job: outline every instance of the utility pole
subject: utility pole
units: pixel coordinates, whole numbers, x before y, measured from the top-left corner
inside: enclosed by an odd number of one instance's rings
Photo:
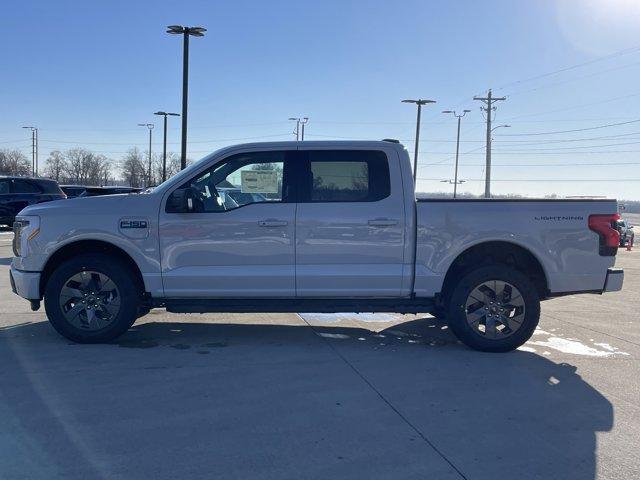
[[[485,189],[485,198],[490,198],[491,196],[490,186],[491,176],[491,134],[492,130],[491,128],[492,114],[497,108],[493,106],[493,102],[506,100],[506,97],[493,97],[491,89],[489,89],[487,96],[483,97],[474,96],[474,100],[482,101],[486,106],[480,108],[486,112],[486,154]]]
[[[414,169],[413,173],[414,185],[416,184],[418,155],[419,147],[420,124],[421,120],[421,106],[432,103],[437,103],[433,100],[419,99],[406,99],[401,102],[404,103],[413,103],[417,105],[417,111],[416,134],[415,138],[414,161]]]
[[[31,126],[23,126],[22,128],[26,129],[30,129],[32,133],[32,176],[38,176],[38,128]]]
[[[296,123],[296,127],[294,133],[296,137],[296,141],[299,141],[300,139],[300,130],[301,118],[297,117],[290,117],[288,120],[297,122]]]
[[[453,198],[455,199],[457,195],[457,185],[462,183],[465,181],[458,181],[458,172],[459,150],[460,137],[461,119],[471,110],[463,110],[463,114],[459,115],[454,111],[448,110],[441,112],[447,114],[452,113],[457,119],[457,136],[456,145],[455,168],[454,179],[453,183],[454,185],[454,189]]]
[[[147,123],[145,124],[138,124],[138,126],[143,126],[148,128],[149,132],[149,140],[148,163],[148,172],[147,187],[150,187],[152,182],[152,150],[151,152],[152,146],[152,131],[155,125],[151,123]]]
[[[308,117],[304,117],[301,121],[301,141],[304,141],[305,126],[307,122],[308,124],[309,119]]]

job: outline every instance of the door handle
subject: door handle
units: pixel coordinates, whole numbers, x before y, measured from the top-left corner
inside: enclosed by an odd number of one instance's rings
[[[288,225],[288,221],[270,220],[264,220],[259,222],[259,226],[264,227],[283,227]]]
[[[387,227],[394,226],[398,224],[397,220],[390,219],[380,218],[378,219],[373,219],[368,221],[368,225],[374,227]]]

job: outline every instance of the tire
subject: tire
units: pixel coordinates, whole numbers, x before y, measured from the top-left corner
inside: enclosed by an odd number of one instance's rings
[[[49,278],[44,292],[44,304],[48,319],[57,332],[68,339],[78,343],[101,343],[113,340],[128,330],[136,320],[142,299],[142,293],[132,274],[130,267],[117,258],[94,254],[83,254],[66,261],[59,265]]]
[[[533,334],[538,324],[540,313],[540,299],[535,286],[526,275],[508,266],[498,264],[479,267],[465,274],[453,289],[447,318],[449,326],[458,339],[472,349],[488,352],[505,352],[514,350],[525,343]]]
[[[437,306],[429,313],[433,316],[438,319],[442,320],[446,320],[447,316],[447,308],[444,306]]]

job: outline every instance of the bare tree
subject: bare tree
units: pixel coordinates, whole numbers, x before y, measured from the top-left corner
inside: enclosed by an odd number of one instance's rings
[[[46,161],[46,165],[44,171],[44,175],[57,181],[60,181],[64,172],[68,170],[67,165],[67,160],[65,154],[60,151],[52,151]]]
[[[163,166],[162,153],[152,155],[152,181],[153,185],[159,185],[162,181]],[[166,171],[166,178],[169,179],[180,171],[180,156],[173,152],[167,152]],[[191,160],[187,159],[187,165],[192,164]]]
[[[27,157],[23,153],[18,150],[0,150],[0,174],[7,175],[29,176],[31,172],[31,163]]]
[[[103,155],[97,154],[81,148],[77,148],[66,151],[66,158],[64,176],[66,181],[88,185],[99,185],[104,183],[110,177],[110,167],[108,159]]]
[[[133,147],[127,152],[121,162],[121,168],[123,180],[131,186],[134,187],[140,187],[145,185],[146,173],[143,155],[137,147]]]

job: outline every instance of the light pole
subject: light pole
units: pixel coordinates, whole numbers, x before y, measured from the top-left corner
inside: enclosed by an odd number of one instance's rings
[[[147,187],[151,186],[152,159],[152,131],[155,125],[151,123],[141,123],[137,125],[139,126],[147,127],[149,132],[149,140],[148,163],[148,176]]]
[[[33,126],[23,126],[22,128],[26,129],[30,129],[32,133],[32,175],[37,177],[38,173],[38,128]]]
[[[421,118],[421,106],[432,103],[437,103],[433,100],[419,99],[406,99],[401,101],[404,103],[413,103],[417,105],[417,111],[416,134],[415,142],[414,159],[414,169],[413,173],[414,183],[416,182],[418,156],[419,146],[420,122]]]
[[[163,121],[164,125],[163,134],[164,132],[163,141],[163,156],[162,177],[162,182],[166,181],[166,163],[167,141],[167,116],[179,116],[179,114],[169,112],[159,111],[154,113],[154,115],[160,115],[164,117]]]
[[[303,117],[301,121],[300,122],[302,127],[301,130],[301,141],[304,141],[305,127],[306,124],[308,123],[309,119],[308,117]]]
[[[492,128],[489,131],[489,135],[487,135],[486,167],[485,184],[485,198],[491,198],[491,190],[490,186],[491,178],[491,166],[492,144],[492,138],[491,134],[496,130],[500,128],[510,128],[510,125],[503,124]]]
[[[189,36],[202,37],[207,29],[202,27],[188,27],[177,25],[171,25],[167,27],[167,33],[172,34],[179,34],[183,35],[183,79],[182,112],[181,164],[181,169],[186,168],[187,129],[187,116],[188,94],[188,74],[189,52]]]
[[[457,194],[457,184],[465,182],[463,181],[458,182],[458,169],[459,151],[460,135],[461,119],[471,111],[465,109],[461,115],[459,115],[454,111],[446,110],[441,113],[449,114],[453,114],[457,119],[457,136],[456,145],[455,168],[454,179],[453,183],[454,185],[454,189],[453,198],[456,198]]]

